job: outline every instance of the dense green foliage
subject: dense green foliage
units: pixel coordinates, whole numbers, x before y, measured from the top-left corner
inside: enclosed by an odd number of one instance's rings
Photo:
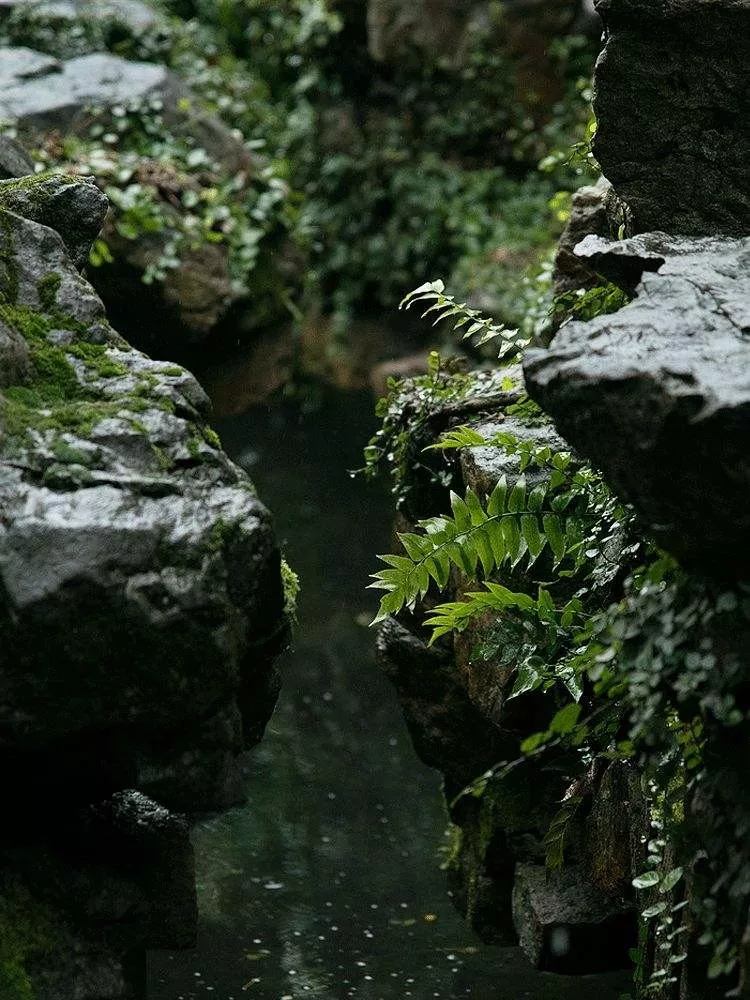
[[[147,282],[162,280],[188,249],[210,241],[228,245],[235,288],[249,294],[258,324],[295,314],[312,303],[344,320],[353,312],[389,309],[430,272],[452,274],[451,285],[512,326],[522,322],[531,298],[529,280],[544,264],[565,216],[565,196],[588,176],[587,160],[563,153],[586,134],[592,47],[579,38],[558,39],[552,55],[563,98],[549,113],[520,105],[514,87],[516,67],[497,41],[497,24],[490,23],[459,66],[418,52],[390,66],[372,60],[366,45],[365,4],[349,5],[330,0],[221,0],[163,0],[164,24],[136,31],[111,17],[72,21],[40,14],[22,4],[0,24],[0,40],[31,46],[60,57],[105,49],[128,58],[157,61],[176,71],[198,97],[197,113],[218,114],[249,146],[257,167],[240,175],[206,157],[198,143],[165,119],[159,103],[125,106],[106,116],[95,112],[84,135],[50,138],[41,153],[47,166],[94,173],[112,201],[117,234],[128,241],[151,233],[161,246],[158,258],[143,274]],[[92,264],[107,264],[113,250],[100,240],[93,252]],[[268,270],[275,253],[287,264]],[[498,18],[500,5],[487,4]]]

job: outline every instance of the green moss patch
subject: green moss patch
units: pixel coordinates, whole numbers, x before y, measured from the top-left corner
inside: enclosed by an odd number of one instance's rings
[[[28,960],[36,956],[53,952],[59,945],[58,936],[55,932],[55,923],[51,911],[37,902],[20,885],[8,889],[0,886],[0,999],[5,1000],[35,1000],[35,994],[26,969]]]

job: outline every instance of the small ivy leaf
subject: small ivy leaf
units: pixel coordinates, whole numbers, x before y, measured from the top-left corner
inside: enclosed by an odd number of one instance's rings
[[[658,884],[660,880],[658,871],[647,871],[633,879],[632,882],[633,887],[637,889],[643,889],[650,888]]]
[[[683,870],[680,866],[673,869],[662,879],[659,890],[660,893],[668,893],[674,888],[683,876]]]
[[[666,902],[660,902],[643,910],[641,916],[645,919],[650,919],[661,914],[666,910],[667,906]]]
[[[543,674],[538,670],[533,661],[529,659],[518,668],[518,673],[512,691],[505,701],[509,701],[531,691],[535,690],[540,686],[544,679]]]

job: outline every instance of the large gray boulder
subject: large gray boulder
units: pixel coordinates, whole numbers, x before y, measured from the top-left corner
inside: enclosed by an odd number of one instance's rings
[[[244,747],[240,700],[249,681],[255,685],[255,705],[246,706],[247,729],[256,740],[275,694],[275,679],[264,647],[283,626],[279,557],[269,516],[244,473],[225,456],[205,423],[209,402],[192,376],[181,367],[155,362],[129,347],[107,324],[101,302],[68,258],[62,237],[50,228],[1,209],[0,310],[6,353],[13,353],[17,381],[5,376],[0,415],[0,569],[2,646],[0,744],[21,749],[50,746],[84,732],[133,731],[124,763],[132,783],[146,790],[156,780],[162,800],[199,805],[201,797],[221,799],[231,760]],[[190,736],[210,747],[201,780],[196,782],[197,761],[182,759]],[[214,717],[224,722],[207,733],[206,721]],[[14,182],[9,182],[8,200],[16,205]]]
[[[259,740],[279,690],[274,660],[286,636],[279,554],[270,519],[246,474],[227,458],[206,422],[209,400],[191,374],[179,366],[157,362],[134,350],[109,326],[102,303],[72,261],[69,249],[84,258],[105,208],[99,191],[88,182],[40,175],[0,183],[0,760],[5,808],[0,840],[0,941],[12,950],[0,948],[0,994],[50,1000],[125,1000],[140,995],[147,947],[189,947],[197,931],[194,870],[188,826],[168,809],[222,808],[237,800],[238,754]]]
[[[53,174],[41,174],[28,176],[6,181],[1,187],[3,208],[16,214],[54,229],[62,236],[66,250],[75,266],[82,269],[87,262],[91,244],[101,230],[108,211],[107,198],[92,181],[87,181],[77,177]]]
[[[750,239],[709,238],[687,239],[656,233],[612,242],[590,235],[575,251],[605,277],[635,292],[635,300],[614,314],[563,326],[548,351],[529,351],[524,365],[528,391],[553,418],[563,437],[601,468],[614,489],[635,507],[661,543],[680,558],[716,573],[746,573],[746,555],[750,542],[749,473],[746,447],[750,418]]]
[[[126,60],[107,53],[91,53],[62,61],[23,47],[0,48],[0,117],[15,121],[21,136],[36,144],[49,134],[87,133],[92,107],[105,112],[119,106],[136,106],[142,102],[155,102],[169,133],[208,153],[207,178],[236,175],[251,177],[256,165],[244,142],[216,117],[202,111],[200,102],[173,73],[156,64]],[[164,279],[147,286],[142,283],[143,274],[169,249],[169,232],[143,232],[131,239],[119,232],[114,219],[110,219],[103,234],[115,261],[96,269],[90,276],[119,325],[141,348],[170,357],[208,336],[246,292],[232,278],[227,243],[208,243],[184,249],[178,267],[167,269]],[[196,181],[183,177],[176,168],[143,159],[138,182],[156,187],[156,200],[165,217],[173,220],[176,227],[186,210],[174,194],[163,195],[162,189],[173,187],[178,192]],[[81,16],[89,9],[84,4]]]
[[[51,130],[69,132],[88,128],[87,112],[93,107],[103,109],[157,99],[165,119],[176,134],[190,137],[214,159],[230,170],[250,169],[253,161],[244,143],[216,118],[201,112],[200,103],[178,78],[163,66],[152,63],[127,60],[106,52],[93,52],[62,61],[25,47],[0,47],[0,117],[15,121],[23,133],[37,134]]]
[[[632,211],[633,232],[661,231],[704,236],[720,232],[738,236],[750,233],[750,91],[746,83],[750,61],[750,6],[743,0],[598,0],[597,9],[606,25],[606,46],[596,66],[594,103],[597,119],[594,153],[608,179]]]
[[[3,89],[0,93],[0,114],[24,126],[42,130],[54,128],[68,129],[82,112],[92,106],[108,106],[146,99],[164,91],[168,84],[169,72],[162,67],[148,63],[128,61],[106,53],[92,53],[62,62],[27,48],[5,48],[1,56]]]

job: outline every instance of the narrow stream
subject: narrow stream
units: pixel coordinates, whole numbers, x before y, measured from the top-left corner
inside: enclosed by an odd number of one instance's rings
[[[361,450],[374,426],[372,397],[364,394],[330,395],[318,411],[301,418],[295,405],[253,409],[216,425],[227,451],[250,471],[263,498],[275,514],[279,536],[303,583],[295,650],[283,659],[284,688],[263,742],[247,759],[247,804],[199,824],[194,833],[201,914],[198,947],[192,952],[150,955],[148,1000],[241,1000],[300,1000],[304,998],[391,1000],[471,997],[480,1000],[615,1000],[627,987],[626,976],[571,979],[534,973],[517,949],[485,947],[473,936],[451,904],[439,865],[445,822],[437,775],[417,760],[391,688],[374,666],[372,631],[366,628],[378,601],[365,588],[376,554],[389,548],[390,506],[382,491],[346,473],[361,463]]]

